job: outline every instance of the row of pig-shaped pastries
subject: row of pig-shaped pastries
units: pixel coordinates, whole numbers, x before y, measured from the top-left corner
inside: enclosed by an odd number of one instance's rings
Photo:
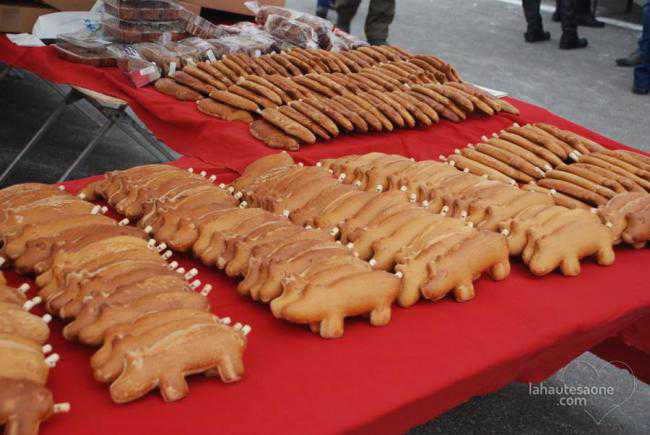
[[[612,229],[615,243],[625,242],[636,247],[643,247],[650,238],[650,157],[636,152],[621,149],[610,150],[595,142],[570,131],[545,123],[521,125],[514,124],[489,138],[484,135],[479,143],[468,145],[450,156],[440,158],[458,168],[490,179],[520,184],[523,189],[550,194],[556,205],[574,209],[579,208],[597,210],[604,223]]]
[[[242,175],[227,188],[241,203],[261,207],[279,216],[287,216],[292,222],[311,231],[313,227],[320,228],[333,238],[352,249],[359,258],[367,261],[372,269],[390,271],[399,279],[398,303],[402,306],[412,306],[422,297],[431,300],[441,299],[451,292],[459,302],[474,298],[473,282],[485,272],[497,281],[507,277],[510,271],[508,248],[504,236],[498,233],[477,229],[469,222],[436,214],[409,201],[409,195],[401,191],[388,192],[359,190],[357,186],[341,183],[342,177],[335,179],[324,167],[307,167],[295,163],[287,153],[280,153],[260,159],[248,166]]]
[[[110,389],[112,399],[118,403],[133,401],[159,386],[165,401],[179,400],[189,392],[185,376],[202,372],[208,375],[219,375],[224,382],[238,381],[243,375],[243,356],[250,327],[239,324],[230,327],[228,318],[221,319],[211,313],[206,297],[211,287],[207,285],[197,292],[200,282],[194,279],[196,270],[181,274],[166,262],[171,253],[147,238],[147,234],[139,229],[126,226],[127,221],[118,222],[102,214],[108,208],[92,204],[55,186],[40,184],[22,184],[0,190],[0,236],[2,240],[1,254],[5,265],[13,266],[19,273],[36,275],[35,282],[40,289],[38,295],[48,312],[70,322],[64,327],[64,336],[69,340],[103,348],[91,361],[95,377],[102,382],[112,382]]]
[[[108,173],[105,178],[89,185],[81,193],[88,199],[102,198],[130,221],[135,222],[159,242],[176,251],[190,252],[204,264],[222,269],[230,276],[244,277],[237,290],[253,299],[268,303],[275,317],[294,323],[309,325],[312,331],[326,338],[341,337],[344,332],[344,319],[351,316],[368,315],[373,326],[387,325],[391,317],[391,306],[399,290],[399,278],[390,273],[374,270],[348,247],[336,242],[329,233],[296,225],[283,216],[241,204],[227,191],[213,184],[214,176],[206,179],[206,173],[197,174],[166,165],[152,165]]]
[[[55,367],[60,355],[52,353],[52,345],[46,344],[49,337],[48,323],[52,318],[47,314],[42,318],[29,312],[36,302],[26,298],[25,293],[30,287],[26,283],[17,289],[7,285],[4,276],[0,272],[0,426],[5,425],[4,433],[11,435],[34,435],[38,433],[41,422],[48,420],[54,413],[68,412],[70,408],[69,403],[54,403],[52,393],[46,386],[50,369]]]
[[[392,191],[403,192],[410,200],[431,212],[454,218],[468,223],[479,229],[502,234],[505,238],[510,255],[520,255],[524,262],[535,275],[545,275],[559,267],[564,275],[577,275],[580,271],[580,259],[594,255],[600,265],[610,265],[614,262],[613,241],[610,231],[593,212],[582,209],[571,209],[555,205],[552,197],[546,194],[524,190],[514,184],[473,174],[467,169],[460,170],[455,165],[432,161],[415,161],[402,156],[377,153],[370,153],[360,156],[356,155],[324,160],[318,164],[343,182],[367,191]]]

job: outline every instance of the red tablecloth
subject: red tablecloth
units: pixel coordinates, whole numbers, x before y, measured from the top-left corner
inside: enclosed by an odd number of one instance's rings
[[[483,278],[478,282],[476,300],[462,304],[447,300],[436,303],[422,302],[409,309],[396,308],[389,326],[375,329],[362,319],[346,322],[346,334],[341,340],[322,340],[303,328],[274,319],[268,308],[237,295],[234,281],[217,272],[183,257],[180,264],[200,269],[199,279],[215,286],[211,296],[216,312],[253,325],[245,360],[247,372],[244,381],[230,386],[196,376],[190,380],[191,395],[178,403],[164,405],[156,394],[129,405],[112,405],[106,387],[94,381],[87,362],[93,350],[65,342],[60,335],[61,324],[54,321],[52,342],[62,358],[49,383],[59,401],[72,401],[73,412],[47,422],[44,434],[147,433],[165,434],[218,432],[231,433],[269,433],[396,432],[419,424],[475,396],[497,390],[513,381],[541,381],[582,353],[601,343],[603,355],[617,355],[631,349],[628,344],[637,349],[635,373],[643,377],[642,368],[650,366],[649,351],[650,296],[644,267],[650,264],[650,251],[619,248],[615,265],[605,268],[586,260],[580,277],[570,278],[555,274],[536,279],[515,259],[511,276],[499,284]],[[29,49],[14,48],[0,35],[0,60],[32,71],[52,81],[71,83],[126,99],[149,128],[173,148],[189,156],[176,163],[217,174],[222,181],[229,181],[247,162],[272,151],[250,138],[244,124],[223,122],[197,114],[191,104],[177,102],[150,89],[133,90],[117,70],[101,70],[60,62],[49,48]],[[515,117],[497,116],[489,119],[476,118],[459,125],[443,122],[432,129],[342,138],[334,142],[306,147],[295,156],[308,162],[324,157],[377,150],[402,153],[419,159],[436,157],[509,125]],[[518,122],[542,120],[567,127],[609,146],[621,146],[525,102],[514,101],[522,112]],[[79,186],[85,181],[69,182],[69,186]]]

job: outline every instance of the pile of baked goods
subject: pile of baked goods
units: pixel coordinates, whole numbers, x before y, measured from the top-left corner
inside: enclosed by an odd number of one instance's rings
[[[650,158],[641,154],[626,150],[610,150],[595,142],[569,131],[544,123],[522,125],[515,124],[498,133],[493,134],[491,138],[483,136],[481,142],[456,150],[455,154],[441,158],[460,169],[492,179],[520,185],[525,190],[548,194],[557,205],[572,209],[591,209],[598,212],[604,223],[611,227],[616,244],[622,241],[642,248],[650,236]]]
[[[303,228],[292,223],[285,217],[257,208],[246,208],[226,191],[212,184],[211,180],[187,171],[164,165],[153,165],[110,173],[103,179],[87,186],[82,193],[88,198],[103,198],[120,213],[152,235],[159,243],[181,252],[190,252],[204,264],[222,269],[230,276],[245,278],[238,285],[238,292],[255,300],[269,304],[274,315],[290,322],[309,325],[312,331],[326,338],[340,337],[344,331],[344,317],[369,315],[371,325],[378,326],[388,324],[391,316],[391,305],[397,294],[399,279],[392,274],[374,270],[365,262],[357,258],[349,247],[334,242],[333,237],[324,231]],[[114,193],[123,189],[130,199],[126,200]]]
[[[342,182],[346,177],[334,178],[326,169],[318,166],[308,167],[295,163],[288,154],[282,153],[260,159],[249,166],[230,187],[235,197],[249,204],[261,207],[279,215],[287,216],[295,224],[309,228],[316,227],[324,230],[342,244],[350,247],[375,270],[394,271],[400,282],[397,302],[402,306],[412,306],[422,297],[431,300],[439,300],[451,292],[459,302],[474,298],[473,282],[485,272],[497,281],[506,278],[510,272],[509,253],[504,237],[497,233],[477,229],[465,221],[435,214],[410,202],[408,194],[399,190],[392,192],[362,191],[358,186]]]
[[[503,110],[512,113],[519,113],[515,107],[467,83],[463,83],[453,67],[434,56],[413,55],[400,48],[392,46],[375,46],[335,53],[319,49],[305,49],[295,48],[290,51],[265,56],[227,55],[217,62],[200,62],[196,65],[186,65],[183,70],[155,82],[156,89],[180,100],[196,102],[200,112],[227,120],[237,120],[250,123],[251,134],[273,148],[297,150],[300,144],[332,139],[342,133],[366,133],[370,131],[391,131],[398,128],[426,127],[438,122],[441,117],[459,123],[472,113],[492,115]]]
[[[54,368],[60,356],[52,351],[52,346],[47,343],[50,331],[48,326],[51,316],[47,315],[40,317],[28,312],[37,304],[38,300],[27,300],[25,295],[30,285],[24,284],[18,288],[8,286],[2,273],[0,273],[0,426],[5,425],[5,434],[26,435],[37,435],[40,424],[56,413],[69,412],[70,403],[54,403],[52,393],[46,386],[50,369]]]
[[[533,273],[543,275],[551,272],[559,266],[565,275],[577,275],[580,270],[580,259],[594,254],[601,265],[610,265],[614,260],[610,232],[593,213],[585,210],[571,210],[557,206],[558,218],[541,226],[535,215],[522,217],[520,213],[533,207],[554,207],[553,199],[548,195],[527,191],[510,184],[459,171],[452,166],[435,161],[415,161],[402,156],[372,153],[361,156],[355,155],[321,161],[312,171],[330,174],[330,179],[316,185],[307,178],[292,178],[293,173],[274,168],[257,175],[263,197],[255,185],[250,186],[237,182],[233,184],[237,196],[266,207],[273,203],[266,196],[273,198],[278,202],[276,211],[287,215],[295,222],[328,229],[334,234],[340,234],[342,241],[353,241],[362,258],[368,259],[373,267],[402,272],[400,261],[410,260],[409,252],[417,257],[424,252],[421,245],[430,246],[422,237],[430,237],[429,225],[444,216],[448,225],[436,224],[437,231],[446,226],[469,226],[497,238],[492,244],[483,241],[480,248],[461,242],[451,250],[460,257],[434,250],[436,254],[427,266],[431,277],[448,279],[452,272],[436,273],[438,267],[455,270],[464,278],[455,291],[466,290],[469,297],[456,297],[462,300],[471,298],[471,280],[494,265],[504,271],[508,255],[520,255]],[[294,189],[307,192],[314,197],[309,204],[317,204],[313,221],[303,219],[301,209],[294,210],[292,201],[285,202],[284,195],[294,198]],[[508,225],[513,236],[508,241],[501,232],[503,225]],[[489,268],[473,269],[472,260]],[[492,251],[492,246],[496,246],[499,240],[504,248]],[[496,273],[493,277],[500,278],[508,273]]]
[[[17,185],[0,190],[0,229],[2,261],[20,273],[36,274],[35,282],[39,288],[38,296],[49,313],[69,322],[64,329],[64,336],[69,340],[93,346],[104,345],[91,360],[95,379],[109,383],[112,401],[123,403],[137,399],[158,387],[166,401],[177,400],[189,393],[185,376],[201,372],[209,376],[217,375],[225,382],[238,381],[244,373],[243,356],[250,327],[237,324],[231,327],[229,318],[221,319],[211,313],[206,296],[210,289],[208,284],[199,292],[195,291],[201,284],[194,269],[186,273],[167,261],[172,254],[163,244],[157,244],[142,230],[127,226],[128,220],[118,221],[103,215],[108,208],[93,204],[52,185],[31,183]],[[123,184],[111,188],[111,198],[127,206],[138,198]]]

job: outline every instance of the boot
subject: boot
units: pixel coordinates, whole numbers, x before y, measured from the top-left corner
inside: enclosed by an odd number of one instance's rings
[[[531,43],[546,41],[550,40],[551,36],[549,32],[541,29],[534,30],[528,30],[525,34],[524,32],[524,37],[526,42]]]
[[[562,19],[562,27],[563,33],[560,40],[559,47],[561,49],[571,49],[584,48],[588,45],[588,41],[584,38],[579,38],[577,31],[576,8],[576,0],[560,0],[560,8]]]
[[[572,32],[568,32],[564,31],[559,43],[559,48],[567,50],[572,49],[577,49],[586,48],[588,45],[588,40],[585,38],[579,38],[576,33]]]

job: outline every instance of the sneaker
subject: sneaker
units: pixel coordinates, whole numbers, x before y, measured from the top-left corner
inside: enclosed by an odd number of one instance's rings
[[[617,66],[624,67],[633,67],[637,66],[641,64],[641,57],[639,53],[637,52],[633,52],[635,53],[631,53],[628,57],[615,59],[617,60],[616,61]]]
[[[537,42],[546,41],[550,40],[551,36],[549,32],[541,30],[537,30],[539,31],[529,31],[525,33],[524,34],[525,41],[529,43],[533,43]]]
[[[646,95],[650,94],[650,89],[645,89],[634,86],[632,89],[632,92],[637,95]]]

